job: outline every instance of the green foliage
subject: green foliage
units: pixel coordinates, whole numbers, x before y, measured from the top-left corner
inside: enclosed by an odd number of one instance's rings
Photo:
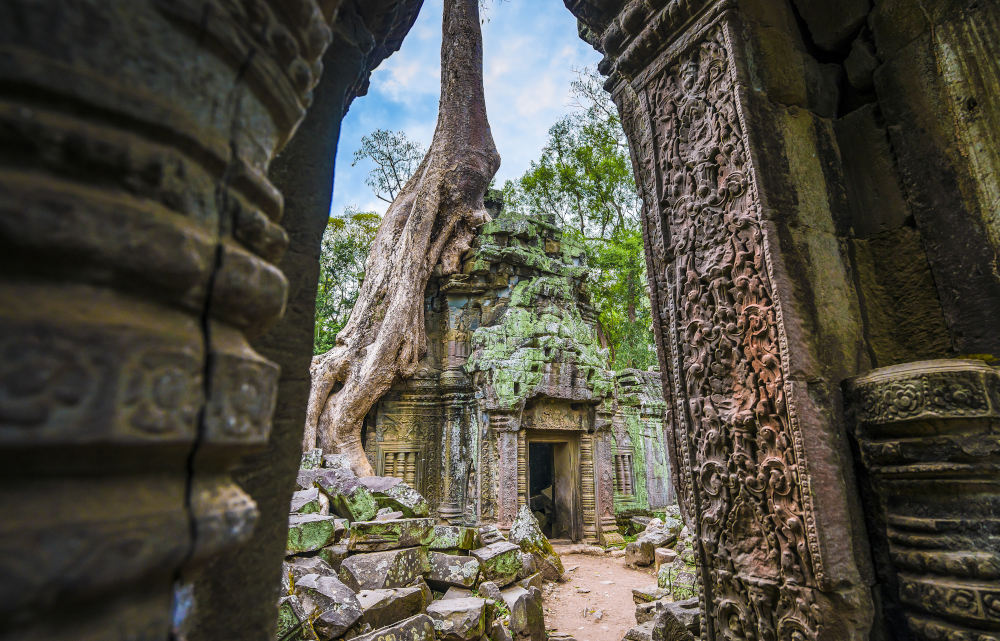
[[[418,167],[426,152],[419,144],[408,139],[405,133],[377,129],[362,138],[360,148],[354,152],[352,167],[365,160],[370,161],[373,165],[366,179],[366,183],[380,200],[391,203]]]
[[[340,217],[330,217],[322,240],[320,260],[320,273],[316,301],[316,317],[314,333],[314,353],[319,354],[326,352],[334,346],[336,336],[346,323],[356,300],[364,275],[366,258],[382,218],[376,213],[360,212],[349,207]]]
[[[642,239],[639,223],[640,203],[629,160],[627,143],[616,108],[602,87],[595,69],[580,71],[573,86],[578,105],[576,112],[560,120],[549,130],[549,139],[539,160],[531,163],[529,170],[516,181],[507,181],[503,190],[506,207],[520,214],[554,215],[564,234],[584,247],[590,267],[589,294],[597,310],[601,327],[612,353],[612,367],[617,370],[632,368],[645,369],[656,363],[649,298],[647,294]]]

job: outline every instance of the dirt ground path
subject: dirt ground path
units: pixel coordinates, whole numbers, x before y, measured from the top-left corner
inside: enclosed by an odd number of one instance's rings
[[[621,558],[614,558],[609,555],[597,556],[582,554],[565,554],[557,545],[556,550],[560,552],[569,580],[563,583],[547,584],[544,594],[544,607],[546,627],[572,636],[578,641],[620,641],[625,633],[635,625],[635,606],[632,595],[632,588],[644,588],[654,584],[656,579],[651,570],[643,571],[627,568]]]

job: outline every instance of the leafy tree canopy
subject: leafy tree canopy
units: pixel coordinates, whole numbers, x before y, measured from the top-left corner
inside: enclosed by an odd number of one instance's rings
[[[627,144],[616,107],[602,87],[602,81],[594,68],[580,70],[572,88],[577,108],[550,128],[549,137],[539,160],[532,162],[524,176],[503,185],[505,205],[525,214],[554,213],[564,233],[576,236],[584,243],[592,271],[589,283],[590,294],[612,354],[614,369],[645,368],[656,364],[649,298],[647,293],[640,221],[641,204],[632,173]]]
[[[415,171],[427,152],[419,144],[408,139],[405,133],[377,129],[362,138],[360,148],[354,151],[352,167],[366,159],[374,163],[365,182],[373,191],[377,198],[391,204],[411,176]]]
[[[639,225],[641,205],[632,173],[627,143],[618,114],[595,69],[580,70],[573,86],[574,110],[552,126],[540,158],[518,179],[506,182],[501,192],[506,207],[527,215],[554,214],[564,233],[580,239],[586,248],[590,266],[589,293],[597,311],[603,334],[611,350],[614,369],[645,368],[656,364],[641,234]],[[318,295],[315,352],[319,354],[331,349],[353,306],[364,274],[365,258],[381,219],[377,214],[350,209],[331,219],[323,239],[320,286]],[[366,182],[380,199],[391,202],[421,162],[424,150],[403,133],[379,129],[364,137],[354,156],[354,164],[368,159],[373,165]]]
[[[382,218],[375,212],[364,212],[348,207],[342,215],[330,218],[322,239],[320,261],[320,273],[316,304],[316,318],[314,334],[314,354],[324,353],[333,347],[338,332],[343,328],[356,301],[365,270],[365,260]]]

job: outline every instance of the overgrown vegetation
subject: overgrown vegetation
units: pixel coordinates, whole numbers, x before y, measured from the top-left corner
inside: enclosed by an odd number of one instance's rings
[[[373,212],[361,212],[349,207],[342,215],[330,218],[322,240],[320,260],[320,275],[317,293],[314,350],[316,354],[324,353],[333,347],[337,333],[343,328],[356,301],[365,270],[365,260],[381,220],[380,216]]]
[[[574,109],[552,126],[541,156],[521,178],[506,182],[501,191],[506,207],[527,215],[554,214],[562,232],[583,246],[590,269],[588,287],[615,369],[646,368],[656,363],[640,226],[640,204],[630,165],[627,143],[615,106],[601,86],[601,80],[595,69],[584,69],[573,84]],[[376,213],[349,210],[331,220],[324,238],[317,308],[315,353],[324,353],[333,346],[336,335],[346,322],[364,276],[364,259],[381,219]],[[362,145],[354,154],[355,163],[367,158],[374,165],[366,181],[380,200],[392,201],[411,176],[423,150],[403,132],[377,130],[362,139]]]
[[[633,367],[643,369],[655,364],[650,310],[646,282],[640,219],[641,204],[632,173],[627,143],[616,107],[603,89],[601,79],[594,68],[580,70],[572,88],[577,108],[550,128],[548,140],[540,157],[520,179],[506,182],[503,189],[505,205],[525,214],[551,213],[555,215],[564,234],[574,236],[585,248],[590,266],[589,293],[598,311],[600,324],[612,353],[612,366],[617,370]]]

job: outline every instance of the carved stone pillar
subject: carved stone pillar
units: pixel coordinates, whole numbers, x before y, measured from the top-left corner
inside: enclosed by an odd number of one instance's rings
[[[439,517],[455,524],[465,518],[469,480],[476,475],[475,464],[477,457],[476,434],[478,430],[473,414],[474,400],[469,377],[459,366],[447,370],[441,374],[441,400],[444,416],[441,458],[441,502],[438,509]]]
[[[268,443],[279,368],[253,351],[249,343],[283,312],[288,282],[276,266],[289,240],[280,226],[283,199],[267,178],[268,164],[303,116],[320,69],[319,58],[330,41],[331,4],[303,0],[292,16],[282,2],[237,3],[178,0],[122,0],[61,4],[14,0],[4,3],[0,25],[0,262],[0,335],[4,354],[0,371],[0,627],[18,637],[165,639],[172,625],[183,628],[191,611],[190,569],[206,558],[249,537],[257,516],[255,503],[229,476],[234,461]]]
[[[848,383],[856,422],[855,434],[874,495],[869,511],[881,542],[889,553],[882,560],[887,586],[894,586],[896,593],[885,596],[899,603],[911,634],[918,640],[1000,640],[1000,372],[979,361],[938,360],[911,363],[877,369]]]
[[[519,504],[519,490],[521,470],[519,463],[519,426],[516,419],[508,415],[491,416],[491,426],[495,431],[497,442],[497,468],[496,489],[497,523],[499,527],[505,530],[510,528],[516,517]]]
[[[593,481],[596,486],[596,496],[597,502],[595,511],[598,516],[598,539],[603,545],[622,544],[624,540],[618,530],[614,509],[614,477],[612,448],[611,441],[612,437],[609,429],[603,429],[596,432],[591,437],[593,445]]]
[[[581,498],[583,517],[583,534],[585,539],[592,542],[598,542],[600,529],[597,519],[597,507],[595,489],[594,456],[594,439],[592,434],[584,433],[580,435],[580,458]]]
[[[522,428],[517,434],[518,457],[517,461],[518,467],[517,473],[518,483],[518,507],[526,505],[528,501],[528,483],[527,479],[528,463],[528,446],[525,432]]]
[[[644,203],[644,232],[654,320],[667,400],[673,408],[671,455],[683,511],[696,536],[705,614],[704,639],[848,641],[867,638],[873,610],[867,582],[867,549],[837,396],[840,383],[864,357],[850,280],[838,251],[830,207],[839,187],[815,160],[830,141],[830,126],[806,108],[787,106],[790,100],[809,106],[803,75],[804,56],[797,58],[792,42],[795,20],[784,3],[566,0],[606,56],[600,67],[620,109]]]

